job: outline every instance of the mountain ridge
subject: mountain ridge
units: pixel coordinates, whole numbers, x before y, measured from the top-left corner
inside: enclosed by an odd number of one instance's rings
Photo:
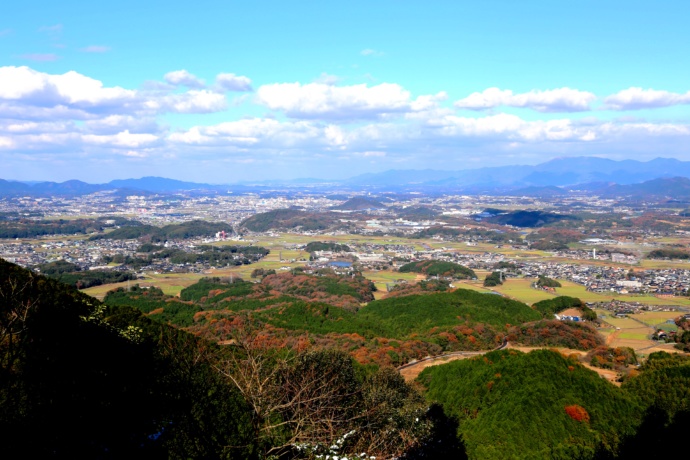
[[[527,165],[499,166],[460,170],[436,170],[432,169],[414,170],[390,170],[378,173],[368,173],[341,180],[302,179],[218,184],[198,183],[154,176],[148,176],[137,179],[119,179],[101,184],[91,184],[77,180],[58,182],[13,181],[0,179],[0,196],[37,195],[80,195],[109,190],[125,190],[133,193],[137,191],[156,193],[188,192],[217,193],[257,191],[268,191],[273,187],[312,189],[316,187],[358,190],[374,190],[425,191],[435,193],[465,192],[470,193],[516,193],[522,189],[534,194],[541,188],[554,194],[556,187],[578,187],[586,189],[596,189],[591,184],[615,184],[623,186],[643,183],[652,180],[676,177],[690,178],[690,161],[659,157],[649,161],[625,160],[619,161],[596,157],[578,157],[556,158],[533,166]]]

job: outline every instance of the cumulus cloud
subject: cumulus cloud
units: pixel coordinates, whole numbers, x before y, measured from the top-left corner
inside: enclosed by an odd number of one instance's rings
[[[109,115],[98,119],[85,121],[83,125],[85,130],[93,134],[115,134],[127,130],[131,132],[137,132],[160,133],[161,130],[154,116],[148,117],[144,116],[118,115]]]
[[[253,91],[251,80],[245,76],[239,76],[232,73],[221,73],[216,76],[216,86],[223,91],[244,92]]]
[[[225,95],[204,89],[193,89],[180,93],[170,93],[171,88],[163,90],[141,91],[131,90],[118,87],[106,87],[98,80],[85,76],[73,71],[56,75],[39,72],[27,67],[0,67],[0,116],[16,118],[38,119],[65,118],[88,120],[116,114],[130,116],[149,117],[158,113],[210,113],[225,110],[228,105]]]
[[[163,112],[186,113],[190,114],[211,113],[224,110],[228,107],[226,97],[222,94],[207,90],[191,90],[184,93],[172,94],[161,96],[151,97],[144,103],[145,107],[151,111],[159,113]]]
[[[273,119],[261,118],[250,118],[208,126],[196,126],[184,132],[174,133],[169,136],[170,141],[177,143],[199,145],[211,145],[231,147],[239,147],[260,146],[264,148],[288,148],[298,145],[310,144],[325,138],[324,129],[310,122],[281,122]]]
[[[419,96],[416,100],[411,103],[410,108],[414,111],[426,111],[438,107],[438,103],[447,100],[448,96],[444,90],[434,95],[425,95]]]
[[[643,89],[639,87],[632,87],[621,91],[604,99],[604,108],[612,110],[635,110],[652,108],[667,107],[677,105],[690,104],[690,91],[683,94],[651,89]]]
[[[258,102],[274,110],[279,110],[294,118],[318,118],[343,119],[375,118],[386,114],[401,113],[413,110],[410,92],[396,84],[384,83],[369,87],[363,84],[339,87],[320,83],[301,84],[297,83],[279,83],[260,86],[257,92],[257,98]],[[418,105],[423,106],[430,101],[419,100]]]
[[[72,71],[59,75],[53,75],[39,72],[24,66],[20,67],[6,66],[8,67],[0,67],[0,100],[19,101],[27,105],[32,105],[41,107],[58,106],[71,106],[82,109],[120,105],[135,98],[137,92],[119,87],[107,88],[99,81]]]
[[[88,53],[103,53],[107,52],[111,50],[111,48],[107,46],[97,45],[91,45],[80,49],[80,51]]]
[[[493,87],[480,92],[476,92],[467,97],[456,102],[455,107],[464,109],[477,110],[483,110],[503,106],[529,108],[541,112],[573,112],[590,110],[590,104],[597,99],[593,93],[565,87],[551,90],[533,90],[527,93],[514,94],[511,90],[503,90]]]
[[[168,83],[175,86],[186,86],[190,88],[203,88],[206,86],[205,82],[194,75],[190,73],[186,70],[182,69],[182,70],[173,71],[169,72],[164,75],[164,80]]]
[[[597,137],[592,135],[591,127],[575,125],[572,120],[566,119],[527,121],[515,115],[507,114],[498,114],[479,118],[448,116],[435,120],[429,120],[428,125],[436,129],[437,133],[442,136],[461,137],[475,137],[490,138],[494,140],[515,140],[532,142],[578,140],[582,141],[593,140]]]
[[[14,143],[10,137],[0,136],[0,148],[4,148],[8,149],[13,147]]]
[[[262,105],[249,108],[276,111],[277,116],[232,119],[220,124],[203,125],[204,116],[196,119],[193,128],[168,127],[159,115],[165,113],[210,113],[228,109],[227,91],[251,91],[250,79],[232,74],[220,74],[209,88],[189,87],[202,80],[188,73],[169,73],[165,82],[135,90],[106,86],[100,81],[73,71],[62,74],[48,74],[25,67],[0,67],[0,149],[7,161],[25,156],[24,168],[30,167],[31,158],[78,158],[82,165],[124,164],[129,159],[160,167],[172,156],[191,164],[198,160],[216,165],[220,160],[237,168],[242,164],[261,164],[260,172],[327,175],[330,170],[347,176],[347,169],[372,161],[404,167],[464,167],[464,158],[492,158],[492,163],[505,164],[507,155],[516,158],[562,155],[627,155],[639,158],[662,149],[666,154],[681,157],[690,155],[690,124],[627,118],[610,120],[591,117],[548,116],[541,120],[533,114],[528,118],[504,113],[461,113],[443,103],[449,96],[444,92],[415,96],[396,83],[340,86],[326,80],[313,83],[278,83],[260,86],[254,94],[245,93],[240,97]],[[553,112],[555,107],[588,107],[593,96],[574,90],[557,90],[519,94],[494,88],[468,97],[473,108],[486,108],[511,105]],[[605,102],[622,110],[635,104],[662,106],[685,103],[685,94],[634,89],[615,94]],[[223,181],[223,172],[214,168],[215,180]]]
[[[87,143],[99,145],[107,145],[112,147],[135,148],[149,145],[157,141],[158,141],[158,136],[147,133],[130,133],[128,129],[113,135],[95,135],[87,134],[82,137],[84,142]]]

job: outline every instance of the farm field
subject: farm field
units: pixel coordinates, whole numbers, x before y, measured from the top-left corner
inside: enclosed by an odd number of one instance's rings
[[[681,312],[675,311],[661,311],[657,312],[644,312],[637,314],[631,316],[631,317],[651,326],[657,326],[661,324],[665,324],[668,320],[672,320],[681,315]]]
[[[363,276],[373,282],[378,290],[373,294],[377,300],[385,297],[388,291],[386,284],[395,282],[397,280],[404,280],[410,283],[416,282],[418,278],[418,275],[414,273],[399,273],[399,272],[384,270],[386,271],[362,271]]]
[[[462,280],[464,281],[455,281],[453,284],[456,288],[467,289],[485,293],[493,291],[489,288],[487,288],[482,285],[482,281]]]
[[[577,297],[586,302],[603,302],[613,300],[617,300],[631,302],[637,302],[650,305],[663,305],[686,306],[690,307],[690,299],[678,297],[672,298],[659,298],[649,295],[632,295],[618,294],[613,292],[604,294],[596,293],[587,291],[584,286],[565,280],[557,280],[562,283],[562,288],[556,288],[557,295],[561,295]]]
[[[671,343],[663,343],[654,341],[649,338],[655,329],[639,322],[641,321],[650,325],[652,321],[662,320],[672,315],[678,315],[678,312],[644,312],[625,318],[618,318],[611,316],[609,311],[603,310],[596,310],[597,314],[605,316],[604,321],[614,327],[613,329],[609,328],[603,328],[598,330],[606,337],[606,344],[611,347],[629,347],[634,349],[639,358],[644,358],[651,353],[656,351],[677,352]]]
[[[492,287],[492,289],[507,296],[531,305],[542,300],[553,298],[555,296],[542,290],[533,289],[531,286],[533,279],[517,278],[510,278],[505,281],[503,285]]]
[[[83,292],[97,298],[102,299],[107,292],[122,287],[132,286],[138,284],[141,286],[154,286],[162,289],[165,294],[172,295],[178,295],[182,289],[197,282],[201,278],[207,275],[187,273],[181,274],[149,274],[142,280],[136,280],[91,287],[83,290]]]
[[[690,261],[684,260],[663,260],[649,259],[645,259],[639,262],[639,268],[644,269],[690,269]]]

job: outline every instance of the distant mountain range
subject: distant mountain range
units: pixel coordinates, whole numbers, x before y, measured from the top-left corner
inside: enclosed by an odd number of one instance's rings
[[[674,159],[659,158],[646,162],[631,160],[617,161],[593,157],[575,157],[573,158],[560,158],[533,166],[520,165],[482,168],[456,171],[440,170],[392,170],[381,173],[360,175],[346,181],[350,185],[382,187],[405,185],[415,187],[444,189],[501,188],[505,189],[514,188],[556,186],[561,187],[596,182],[600,183],[633,184],[664,177],[690,177],[690,163]]]
[[[201,192],[218,191],[227,191],[229,186],[224,186],[195,183],[157,177],[146,177],[137,179],[114,180],[105,184],[91,184],[76,180],[72,180],[60,183],[52,182],[27,182],[9,181],[0,179],[0,196],[27,195],[33,196],[48,195],[81,195],[110,190],[120,190],[129,194],[144,193],[169,193],[183,191],[197,191]],[[249,187],[237,184],[234,189],[244,190]]]
[[[659,158],[645,162],[631,160],[617,161],[593,157],[576,157],[572,158],[559,158],[533,166],[517,165],[453,171],[445,170],[396,170],[360,175],[343,181],[326,181],[319,179],[306,179],[270,181],[225,185],[217,185],[188,182],[158,177],[147,177],[136,179],[115,180],[105,184],[91,184],[76,180],[59,183],[53,182],[25,182],[0,180],[0,196],[43,195],[79,195],[108,190],[119,190],[123,193],[170,193],[175,192],[220,193],[267,192],[278,189],[369,191],[448,193],[498,193],[525,196],[556,196],[574,190],[589,191],[604,195],[659,196],[690,196],[690,162],[666,158]]]

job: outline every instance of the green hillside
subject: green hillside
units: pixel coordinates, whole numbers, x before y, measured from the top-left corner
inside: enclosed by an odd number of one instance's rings
[[[429,276],[451,277],[457,279],[475,279],[477,277],[474,271],[461,265],[455,263],[435,260],[424,260],[426,261],[411,262],[400,267],[398,271],[405,273],[412,272],[425,274]]]
[[[328,214],[320,213],[314,213],[293,209],[278,209],[275,210],[257,214],[242,221],[241,226],[249,231],[258,232],[264,232],[274,230],[300,229],[304,231],[309,231],[324,230],[334,225],[339,223],[337,219]]]
[[[427,389],[427,399],[441,403],[447,413],[456,417],[459,422],[458,434],[464,441],[470,459],[506,459],[551,458],[555,459],[592,458],[617,451],[625,437],[634,435],[642,410],[641,406],[634,397],[603,380],[595,373],[555,352],[543,350],[526,354],[512,350],[492,352],[474,359],[453,362],[424,370],[418,379]]]

